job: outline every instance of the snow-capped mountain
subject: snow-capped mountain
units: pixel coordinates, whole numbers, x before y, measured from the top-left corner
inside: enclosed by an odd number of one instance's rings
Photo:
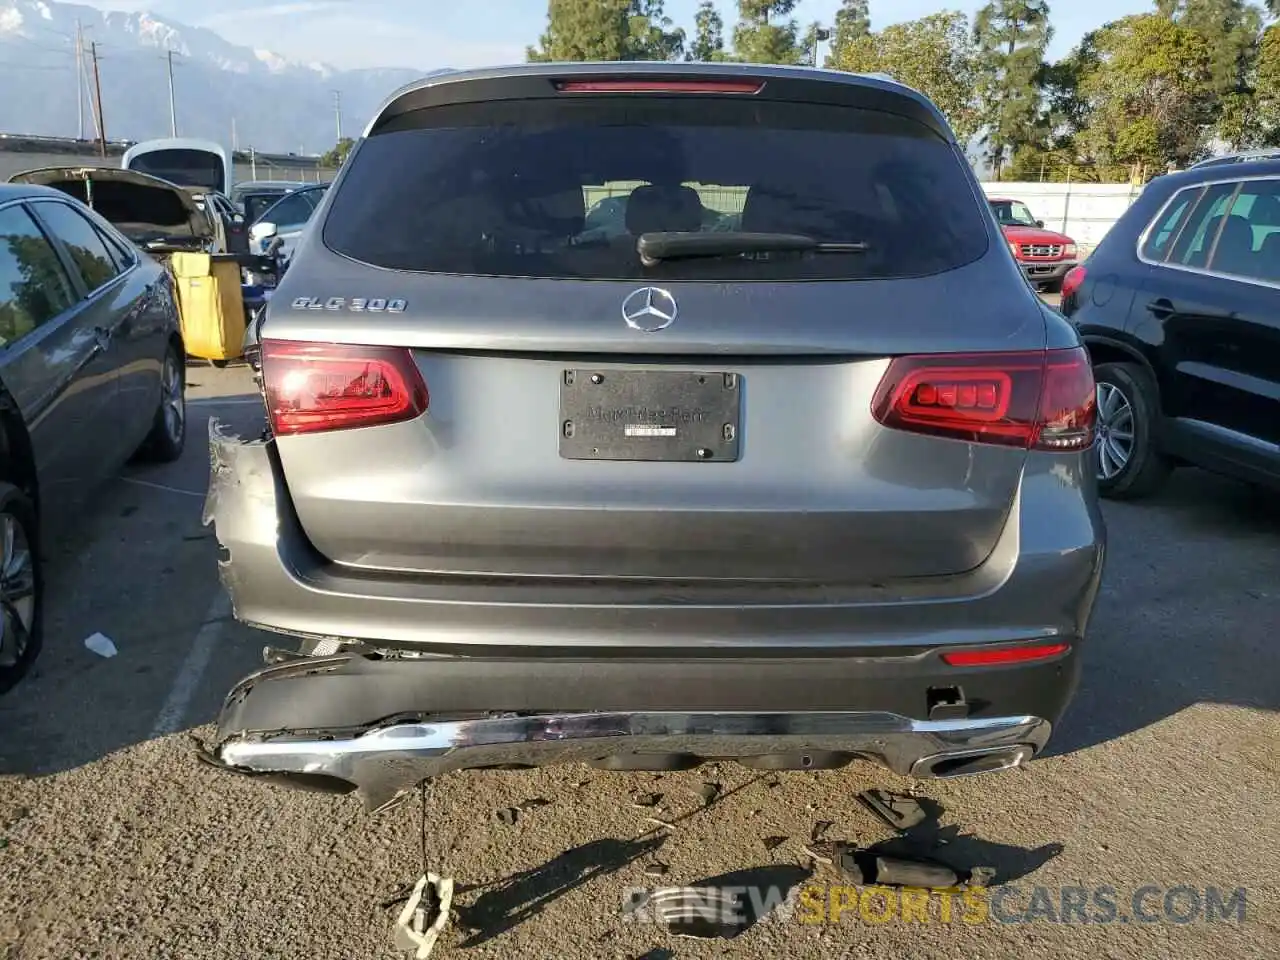
[[[79,131],[75,48],[78,22],[82,26],[85,44],[97,43],[106,133],[109,138],[145,139],[170,135],[169,95],[166,52],[175,52],[174,82],[180,135],[211,138],[230,146],[234,127],[237,147],[279,152],[321,152],[331,147],[338,136],[333,92],[341,93],[343,135],[356,136],[383,97],[424,72],[410,69],[338,70],[323,63],[299,63],[267,50],[236,46],[209,29],[194,27],[149,13],[104,11],[83,5],[42,0],[0,0],[0,125],[0,132],[75,137]],[[83,108],[86,136],[94,136],[91,73],[86,61]]]

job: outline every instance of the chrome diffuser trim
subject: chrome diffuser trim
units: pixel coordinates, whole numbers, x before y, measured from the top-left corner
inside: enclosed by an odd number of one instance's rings
[[[1039,754],[1051,734],[1050,722],[1034,716],[924,721],[884,712],[797,712],[787,713],[647,712],[561,714],[393,724],[354,735],[304,739],[286,734],[237,734],[218,746],[213,757],[223,765],[246,773],[324,776],[353,785],[371,810],[381,809],[425,779],[455,770],[504,765],[542,766],[553,763],[596,760],[614,754],[687,754],[707,759],[731,759],[764,755],[827,751],[876,760],[902,776],[933,766],[941,756],[999,752],[1025,746]]]

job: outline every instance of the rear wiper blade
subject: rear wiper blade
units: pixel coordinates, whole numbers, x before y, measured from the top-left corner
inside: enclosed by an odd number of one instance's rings
[[[869,245],[864,241],[830,242],[799,234],[746,232],[654,232],[642,234],[638,239],[636,247],[642,263],[649,267],[665,260],[730,256],[744,254],[782,252],[803,252],[841,254],[866,253]]]

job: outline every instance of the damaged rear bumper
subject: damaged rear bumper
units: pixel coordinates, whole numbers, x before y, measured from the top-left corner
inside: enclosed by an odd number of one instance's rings
[[[449,709],[451,696],[464,703],[479,666],[474,660],[396,660],[343,656],[294,662],[265,669],[245,679],[229,694],[220,719],[217,740],[205,758],[222,768],[305,787],[358,793],[370,811],[384,808],[425,779],[455,770],[584,762],[615,769],[680,769],[708,760],[737,760],[750,766],[777,769],[828,769],[862,758],[879,763],[899,774],[923,778],[956,776],[1018,767],[1042,750],[1052,730],[1049,720],[1026,713],[924,721],[905,716],[869,696],[866,710],[839,709],[835,697],[840,677],[834,677],[829,689],[813,685],[811,704],[798,709],[795,692],[822,672],[824,664],[785,660],[762,664],[683,662],[678,673],[670,663],[580,664],[503,661],[483,663],[486,684],[521,691],[511,706],[531,707],[556,674],[561,682],[578,670],[582,691],[591,691],[602,670],[636,671],[633,697],[615,681],[607,706],[577,710],[522,709],[490,714],[428,713],[424,704],[433,701]],[[749,668],[778,691],[751,711],[734,707],[734,671]],[[670,679],[664,690],[651,685],[660,672]],[[843,703],[861,702],[845,689]]]

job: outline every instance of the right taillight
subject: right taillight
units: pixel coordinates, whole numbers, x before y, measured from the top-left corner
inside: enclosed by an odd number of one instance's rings
[[[885,426],[902,430],[975,442],[1044,450],[1071,451],[1087,449],[1093,443],[1096,414],[1094,380],[1086,349],[1078,347],[1060,350],[979,354],[918,355],[894,358],[878,386],[872,405],[873,417]]]
[[[299,434],[389,424],[412,419],[427,411],[428,390],[409,349],[390,347],[266,340],[261,345],[263,385],[271,428],[276,435]]]
[[[1079,289],[1086,278],[1087,271],[1085,266],[1081,265],[1073,268],[1067,272],[1063,279],[1061,290],[1061,296],[1064,298],[1075,294]]]

